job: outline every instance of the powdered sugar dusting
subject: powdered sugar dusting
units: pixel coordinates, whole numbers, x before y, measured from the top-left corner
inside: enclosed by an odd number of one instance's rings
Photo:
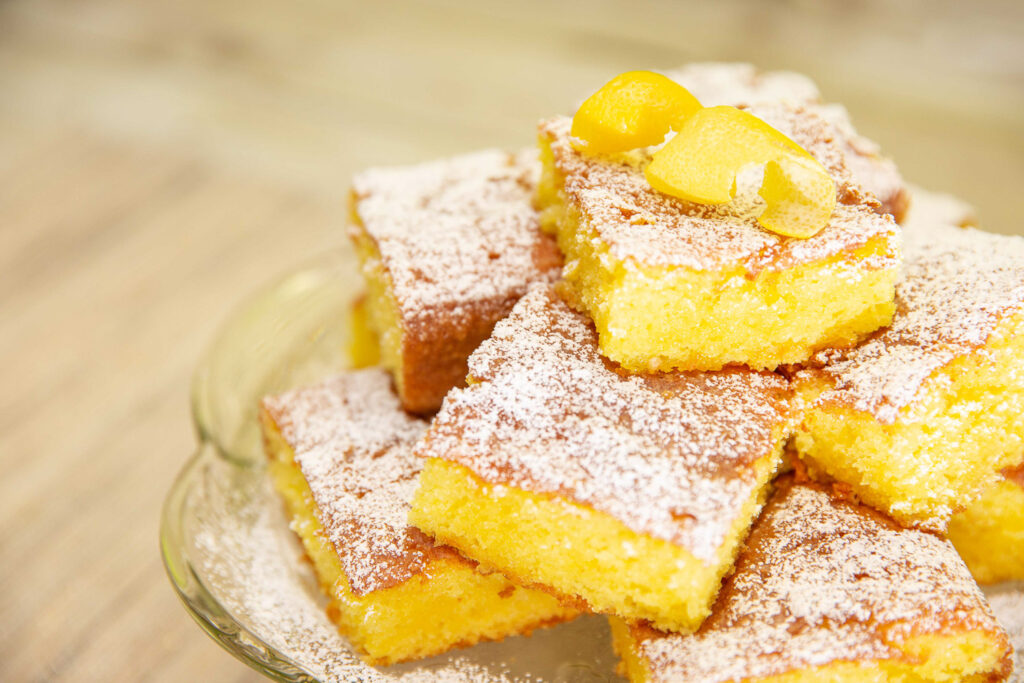
[[[708,563],[736,521],[741,507],[755,494],[753,462],[769,456],[789,423],[788,383],[778,375],[742,370],[708,373],[633,375],[618,371],[598,353],[596,332],[586,317],[571,310],[548,286],[536,285],[470,359],[470,387],[451,392],[416,453],[442,458],[464,465],[486,481],[557,495],[608,513],[633,530],[676,543]]]
[[[706,107],[721,105],[741,106],[781,102],[796,104],[814,103],[820,101],[820,93],[816,85],[807,77],[794,72],[782,71],[760,71],[749,63],[733,63],[705,62],[691,64],[664,72],[666,76],[685,87]]]
[[[366,233],[376,243],[406,327],[444,323],[447,327],[461,328],[477,315],[491,315],[494,306],[503,307],[494,320],[503,316],[531,281],[557,276],[559,263],[549,238],[540,232],[538,217],[531,204],[540,167],[534,150],[513,154],[492,150],[409,167],[368,170],[353,178],[354,208]]]
[[[265,399],[264,405],[295,454],[295,459],[313,494],[317,516],[337,554],[354,594],[361,595],[397,584],[427,569],[430,560],[445,549],[435,547],[421,532],[407,525],[407,516],[421,462],[412,456],[412,446],[426,429],[426,423],[403,412],[392,390],[390,376],[381,369],[368,369],[340,374],[319,384]]]
[[[858,133],[853,126],[846,108],[838,103],[824,105],[809,105],[809,109],[830,123],[840,134],[833,139],[843,153],[844,159],[851,176],[858,185],[879,201],[884,212],[894,216],[898,222],[904,219],[909,204],[909,192],[895,164],[892,160],[882,156],[878,144]]]
[[[901,656],[892,644],[909,635],[940,632],[950,628],[981,628],[1000,635],[999,628],[979,588],[949,542],[924,532],[904,529],[865,507],[833,499],[821,488],[794,484],[786,477],[758,520],[730,578],[726,579],[711,616],[694,635],[668,635],[641,628],[643,653],[651,661],[655,681],[688,681],[712,683],[776,675],[792,670],[838,662],[883,659]]]
[[[803,145],[830,171],[837,183],[840,200],[827,227],[807,240],[787,238],[762,229],[755,220],[764,207],[761,198],[746,192],[729,204],[714,206],[691,204],[653,190],[641,171],[651,152],[641,152],[638,163],[583,155],[572,148],[569,135],[571,120],[562,116],[541,124],[540,131],[550,142],[557,171],[563,180],[565,197],[580,213],[617,258],[650,266],[681,266],[701,270],[740,268],[753,275],[762,270],[779,270],[857,250],[876,238],[894,243],[886,256],[869,267],[895,267],[898,262],[895,224],[890,217],[877,214],[877,202],[853,184],[841,148],[833,142],[839,133],[823,119],[806,108],[779,104],[758,106],[749,110]]]
[[[188,493],[190,532],[195,534],[189,559],[205,589],[212,593],[217,603],[216,627],[229,631],[228,641],[244,648],[248,656],[267,661],[266,646],[292,662],[273,664],[274,671],[323,683],[475,683],[486,681],[497,683],[563,681],[551,660],[587,663],[583,653],[596,654],[595,671],[610,671],[610,657],[605,657],[601,646],[608,635],[586,618],[524,638],[510,638],[501,643],[490,643],[421,661],[378,668],[363,663],[326,614],[322,596],[296,537],[289,531],[280,502],[263,472],[237,468],[214,456],[205,460]],[[235,633],[232,627],[237,621],[251,633]]]
[[[913,403],[932,374],[957,358],[983,347],[1002,319],[1021,310],[1024,299],[1024,239],[991,234],[976,230],[938,224],[905,229],[905,271],[896,293],[897,312],[892,325],[853,350],[824,350],[814,359],[835,382],[834,388],[820,396],[819,403],[840,402],[871,414],[886,425],[896,422],[902,409]]]
[[[904,229],[911,231],[928,230],[937,225],[947,225],[961,227],[977,226],[977,212],[971,205],[956,197],[947,194],[931,192],[918,187],[910,187],[910,206],[903,224]]]

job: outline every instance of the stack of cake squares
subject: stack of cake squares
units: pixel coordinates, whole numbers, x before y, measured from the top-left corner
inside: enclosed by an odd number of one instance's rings
[[[262,401],[261,418],[273,477],[329,600],[329,614],[369,663],[385,665],[522,633],[591,612],[608,615],[623,674],[633,681],[1003,681],[1011,672],[1011,648],[977,584],[1024,577],[1024,240],[976,230],[971,210],[957,200],[906,187],[893,163],[854,130],[843,107],[823,103],[815,85],[802,76],[733,64],[698,64],[665,73],[708,106],[726,103],[755,114],[811,153],[835,181],[838,202],[827,227],[809,239],[784,238],[761,228],[742,199],[717,207],[688,203],[652,190],[643,175],[645,150],[626,158],[587,155],[572,145],[569,117],[555,117],[539,125],[539,151],[486,151],[411,167],[365,171],[354,179],[351,196],[351,233],[367,291],[353,312],[354,364],[367,366]]]

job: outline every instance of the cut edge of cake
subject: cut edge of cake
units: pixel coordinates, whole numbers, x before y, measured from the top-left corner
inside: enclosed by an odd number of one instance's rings
[[[467,559],[450,548],[436,547],[420,553],[416,548],[395,549],[400,566],[402,553],[415,556],[409,566],[395,569],[369,567],[371,574],[360,579],[360,591],[354,588],[339,557],[338,551],[323,523],[324,516],[278,421],[284,419],[294,428],[295,416],[285,416],[280,403],[273,409],[264,400],[260,414],[271,482],[283,499],[291,524],[314,568],[319,585],[328,598],[327,614],[369,664],[384,665],[419,659],[485,641],[500,640],[511,635],[527,635],[535,629],[572,619],[579,613],[545,592],[519,586],[501,574],[490,571]],[[371,542],[355,552],[372,557]],[[330,519],[331,525],[345,523]],[[297,390],[313,391],[315,387]]]
[[[634,683],[690,680],[696,683],[834,681],[903,681],[1004,680],[1011,668],[1009,639],[949,541],[922,531],[901,528],[872,509],[835,496],[819,485],[795,483],[794,476],[781,478],[716,602],[712,615],[695,634],[662,633],[643,622],[611,619],[613,643],[622,660],[620,671]]]

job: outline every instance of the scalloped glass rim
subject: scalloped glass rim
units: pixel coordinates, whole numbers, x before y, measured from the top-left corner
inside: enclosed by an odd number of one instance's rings
[[[202,445],[178,475],[165,501],[162,515],[160,541],[165,569],[178,595],[188,612],[204,631],[227,651],[246,664],[274,680],[292,682],[315,682],[315,679],[304,673],[300,667],[238,622],[220,603],[197,574],[185,552],[184,532],[180,522],[185,518],[184,507],[196,474],[203,462],[213,458],[224,458],[211,443]]]
[[[323,365],[324,372],[345,366],[343,351],[348,332],[344,323],[347,310],[359,290],[358,271],[351,251],[341,250],[329,253],[278,279],[248,299],[224,322],[193,375],[191,390],[192,418],[199,442],[198,450],[180,472],[166,498],[162,512],[160,538],[162,556],[168,576],[188,612],[208,635],[234,656],[265,675],[280,681],[315,681],[300,666],[261,639],[228,612],[196,572],[187,551],[183,523],[189,493],[204,463],[219,457],[243,469],[260,466],[259,436],[255,426],[255,402],[224,401],[223,385],[248,377],[251,385],[239,388],[239,394],[256,397],[298,382],[298,378],[289,379],[289,371],[299,359],[289,355],[298,339],[309,338],[310,366]],[[267,327],[266,317],[280,315],[281,311],[289,311],[288,324],[279,319],[274,325],[285,338],[273,349],[266,348],[267,340],[248,336],[258,328]],[[274,364],[278,369],[265,374],[249,374],[246,367],[268,368]],[[324,327],[323,320],[340,320],[337,330]],[[239,352],[239,340],[252,339]]]

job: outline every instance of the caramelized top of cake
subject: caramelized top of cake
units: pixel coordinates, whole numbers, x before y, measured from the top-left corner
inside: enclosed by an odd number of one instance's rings
[[[820,101],[820,93],[816,85],[807,77],[794,72],[784,71],[760,71],[750,63],[733,63],[705,62],[690,64],[664,72],[666,76],[684,87],[706,107],[722,105],[740,106],[782,102],[797,104],[816,103]]]
[[[557,276],[562,260],[551,238],[540,231],[538,217],[531,204],[540,167],[534,150],[513,154],[490,150],[449,159],[400,168],[369,169],[353,179],[353,212],[364,231],[375,243],[390,280],[405,328],[444,324],[454,335],[479,315],[490,316],[497,306],[503,315],[531,282]]]
[[[848,350],[830,349],[818,353],[811,361],[834,381],[834,386],[819,397],[819,403],[841,403],[870,414],[886,425],[896,422],[900,410],[914,402],[930,376],[950,362],[985,345],[998,324],[1007,315],[1019,312],[1024,302],[1024,238],[990,234],[975,229],[936,224],[905,229],[905,270],[896,290],[897,309],[892,325],[878,332],[857,347]]]
[[[768,457],[788,426],[790,411],[788,383],[778,375],[741,369],[712,373],[627,374],[599,355],[596,332],[587,317],[570,309],[548,285],[535,285],[495,329],[493,335],[470,358],[470,386],[451,392],[416,454],[442,458],[464,466],[489,483],[505,484],[537,493],[555,494],[608,513],[631,529],[681,545],[702,560],[711,561],[755,487],[754,461]]]
[[[878,203],[853,183],[842,149],[835,141],[840,134],[831,123],[805,108],[779,103],[754,107],[748,110],[793,139],[822,163],[836,181],[839,200],[828,226],[810,239],[786,238],[763,229],[755,222],[765,205],[755,190],[761,180],[741,173],[736,200],[724,205],[695,205],[653,190],[641,170],[650,157],[651,150],[640,150],[626,157],[594,157],[577,152],[570,143],[571,120],[564,116],[541,123],[540,133],[550,140],[556,168],[562,179],[567,200],[577,208],[617,258],[657,267],[681,266],[699,270],[741,269],[752,276],[763,270],[781,270],[856,250],[877,238],[894,239],[898,228],[889,216],[877,214]],[[894,248],[874,258],[871,267],[888,268],[898,263]]]
[[[262,404],[294,452],[295,461],[311,490],[319,522],[336,551],[353,594],[362,595],[399,584],[424,571],[431,560],[441,556],[459,557],[451,548],[436,547],[426,535],[407,524],[407,516],[421,462],[412,455],[412,446],[426,429],[426,422],[409,416],[401,409],[387,372],[376,368],[343,373],[316,385],[265,398]]]
[[[795,485],[791,476],[784,476],[755,525],[730,577],[726,579],[708,620],[692,635],[664,634],[642,626],[634,627],[642,653],[650,662],[654,681],[686,681],[710,683],[765,677],[832,663],[903,657],[894,644],[914,635],[950,633],[952,629],[985,629],[1003,639],[1008,657],[1010,649],[981,592],[952,545],[945,539],[921,531],[904,529],[869,508],[834,498],[816,485]]]

